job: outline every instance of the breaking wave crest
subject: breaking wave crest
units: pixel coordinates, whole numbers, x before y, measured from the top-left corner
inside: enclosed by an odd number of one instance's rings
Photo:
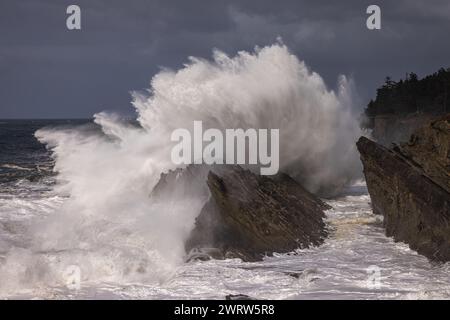
[[[205,128],[233,128],[280,129],[280,170],[287,172],[312,191],[329,194],[358,176],[361,170],[354,143],[360,134],[358,123],[352,113],[352,83],[342,75],[338,80],[337,90],[329,90],[320,75],[313,72],[280,42],[251,52],[241,51],[233,58],[216,49],[212,61],[191,57],[181,70],[163,70],[153,77],[150,89],[145,93],[133,92],[133,104],[137,112],[138,125],[133,125],[114,114],[102,113],[94,115],[94,121],[101,131],[88,125],[71,128],[47,128],[36,131],[36,137],[51,149],[56,161],[54,170],[58,173],[57,193],[68,197],[57,210],[29,226],[28,231],[32,240],[29,247],[18,249],[12,246],[5,256],[5,263],[0,269],[0,280],[61,285],[63,271],[70,265],[80,266],[83,281],[161,281],[167,278],[184,257],[183,243],[193,226],[196,217],[205,201],[203,197],[187,198],[181,196],[169,203],[152,203],[149,194],[162,173],[175,167],[170,160],[171,143],[170,136],[173,130],[179,128],[191,129],[194,120],[201,120]],[[39,271],[38,275],[28,279],[31,269]],[[6,276],[12,270],[20,275],[14,277]]]

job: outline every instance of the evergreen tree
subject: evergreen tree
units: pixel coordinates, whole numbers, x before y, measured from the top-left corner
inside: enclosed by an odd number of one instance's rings
[[[414,113],[420,113],[441,114],[449,112],[450,106],[450,68],[445,69],[441,68],[435,73],[427,76],[419,80],[417,74],[411,72],[407,74],[405,79],[401,79],[397,82],[393,81],[390,76],[386,77],[385,82],[377,91],[375,100],[370,100],[365,110],[365,115],[368,120],[362,126],[370,129],[373,125],[373,118],[379,115],[388,115],[403,116]]]

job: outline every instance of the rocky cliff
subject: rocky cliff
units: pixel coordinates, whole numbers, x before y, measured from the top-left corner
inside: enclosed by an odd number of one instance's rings
[[[405,78],[395,81],[387,76],[385,83],[377,89],[375,99],[370,101],[365,109],[361,124],[363,128],[372,130],[372,137],[379,143],[385,146],[390,146],[392,142],[397,143],[407,141],[410,135],[418,128],[430,122],[433,118],[447,114],[450,110],[450,68],[441,68],[436,72],[419,79],[417,75],[413,73],[407,74]]]
[[[357,143],[361,158],[374,213],[383,215],[387,236],[393,236],[396,241],[402,241],[408,243],[411,248],[433,260],[444,261],[450,261],[450,114],[431,122],[414,133],[408,143],[404,143],[388,149],[362,136]]]
[[[269,255],[275,252],[287,252],[297,249],[321,244],[327,234],[323,219],[325,216],[323,210],[329,207],[319,199],[307,191],[295,181],[285,174],[279,174],[271,178],[257,175],[238,166],[218,166],[214,167],[200,166],[190,166],[183,170],[173,171],[162,177],[161,182],[155,188],[155,193],[160,193],[172,189],[171,184],[176,181],[186,185],[186,181],[195,181],[190,184],[189,190],[207,187],[209,197],[196,220],[195,226],[185,244],[186,250],[193,257],[200,257],[205,253],[215,258],[228,258],[237,257],[247,261],[259,260],[265,255]],[[203,179],[203,183],[197,183]]]
[[[398,115],[378,115],[373,118],[373,127],[371,133],[376,142],[383,145],[383,146],[390,147],[392,143],[396,143],[396,144],[407,141],[411,135],[419,128],[428,123],[436,116],[430,114],[420,113],[422,114]]]

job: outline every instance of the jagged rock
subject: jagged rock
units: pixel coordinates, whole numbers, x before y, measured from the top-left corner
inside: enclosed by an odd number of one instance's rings
[[[450,114],[431,123],[414,133],[409,142],[388,149],[362,136],[357,143],[364,169],[368,190],[371,197],[373,212],[384,216],[384,224],[387,236],[393,236],[396,241],[402,241],[409,244],[411,248],[433,260],[442,261],[450,261],[450,155]]]
[[[161,193],[164,189],[171,190],[174,182],[188,187],[187,192],[197,192],[203,195],[205,191],[195,191],[207,186],[209,197],[196,220],[195,226],[185,244],[186,251],[193,257],[205,252],[204,248],[215,248],[214,258],[240,258],[246,261],[260,260],[265,255],[269,255],[275,252],[288,252],[296,249],[313,245],[320,245],[327,234],[324,221],[324,210],[330,207],[307,191],[295,181],[285,174],[279,174],[273,177],[260,176],[238,166],[190,166],[183,170],[172,171],[167,175],[163,175],[160,182],[155,188],[154,194]]]
[[[232,295],[234,294],[228,294],[230,295],[226,295],[225,300],[255,300],[255,299],[250,297],[250,296],[242,294],[238,294]]]
[[[427,176],[450,193],[450,113],[446,116],[438,119],[421,128],[415,132],[407,143],[402,143],[399,150],[407,158],[411,160],[414,164],[419,166]]]
[[[153,189],[150,197],[157,201],[162,200],[166,201],[169,198],[177,199],[183,197],[208,197],[209,194],[206,182],[207,175],[209,171],[208,167],[203,165],[190,165],[183,169],[179,168],[174,170],[169,171],[169,173],[162,173],[158,182]]]
[[[296,279],[299,279],[302,273],[303,272],[286,272],[285,274]]]

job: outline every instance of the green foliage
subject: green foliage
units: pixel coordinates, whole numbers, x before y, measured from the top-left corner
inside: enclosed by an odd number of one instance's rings
[[[373,118],[378,115],[391,115],[400,116],[417,113],[441,114],[450,112],[450,68],[445,69],[441,68],[438,72],[434,73],[419,80],[416,74],[412,73],[408,74],[405,79],[395,82],[388,76],[385,82],[377,91],[376,99],[370,101],[365,110],[366,120],[362,125],[367,128],[373,127]]]

